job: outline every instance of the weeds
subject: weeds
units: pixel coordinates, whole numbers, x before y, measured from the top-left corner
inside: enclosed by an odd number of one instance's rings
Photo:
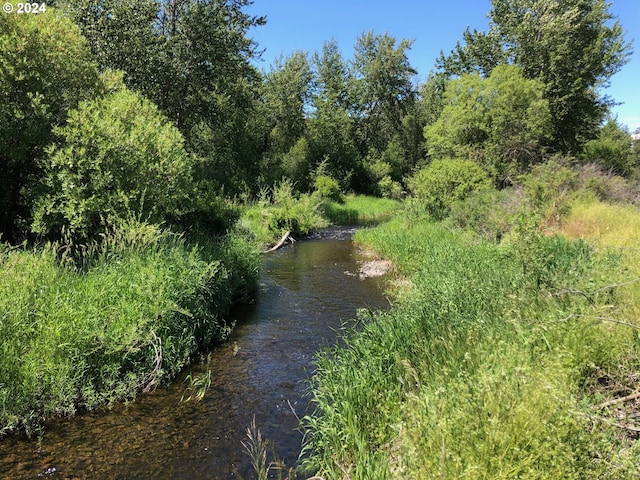
[[[177,374],[192,358],[195,353],[226,337],[230,328],[222,317],[239,293],[250,291],[256,284],[259,262],[256,249],[233,235],[198,246],[190,245],[181,237],[151,225],[128,223],[104,235],[102,241],[71,249],[58,244],[49,244],[39,249],[3,249],[0,258],[0,435],[20,429],[30,435],[47,417],[72,415],[79,409],[91,409],[134,397],[139,390],[149,391]]]
[[[319,197],[304,194],[299,195],[294,192],[293,183],[289,180],[285,180],[270,189],[263,189],[256,202],[246,208],[236,226],[237,231],[258,244],[262,248],[280,238],[284,233],[289,232],[295,235],[307,235],[313,230],[328,226],[328,222],[321,214]]]
[[[593,408],[604,400],[590,389],[600,371],[612,372],[637,356],[637,329],[617,322],[597,320],[615,311],[617,320],[637,326],[637,321],[628,315],[638,284],[635,280],[638,261],[624,261],[619,253],[596,249],[585,242],[543,235],[535,218],[528,214],[501,244],[480,241],[421,220],[406,221],[398,218],[377,228],[358,232],[356,239],[392,261],[414,286],[390,312],[369,314],[361,331],[347,336],[343,345],[319,356],[311,386],[315,413],[304,419],[307,435],[305,466],[331,478],[369,479],[404,478],[624,478],[636,471],[638,453],[612,422],[594,420]]]
[[[274,472],[279,480],[295,480],[296,476],[295,469],[287,467],[283,461],[278,459],[274,448],[270,441],[263,438],[261,432],[256,423],[255,415],[251,423],[246,432],[247,440],[242,442],[242,446],[250,458],[257,480],[266,480],[273,477]],[[268,461],[268,456],[273,459]]]
[[[247,440],[241,443],[245,451],[250,458],[257,480],[265,480],[269,478],[274,478],[273,473],[277,475],[275,478],[282,480],[295,480],[297,477],[296,469],[286,465],[283,461],[278,459],[274,446],[270,441],[264,438],[257,424],[254,416],[251,423],[246,432]],[[312,476],[305,480],[325,480],[321,476]]]
[[[205,396],[211,384],[211,377],[212,371],[208,368],[206,371],[196,375],[188,374],[184,381],[189,383],[182,396],[180,402],[188,402],[192,400],[201,401]]]

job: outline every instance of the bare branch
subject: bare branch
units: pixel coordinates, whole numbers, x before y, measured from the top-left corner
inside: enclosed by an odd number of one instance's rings
[[[636,392],[634,393],[620,398],[614,399],[604,402],[597,406],[598,409],[602,409],[606,408],[610,406],[640,398],[640,392]]]

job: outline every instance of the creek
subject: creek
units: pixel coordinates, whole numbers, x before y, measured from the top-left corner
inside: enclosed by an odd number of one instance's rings
[[[254,417],[263,437],[272,442],[278,456],[290,466],[295,466],[301,447],[302,437],[297,418],[309,412],[307,385],[316,352],[337,342],[340,328],[354,318],[358,308],[384,309],[389,305],[382,291],[380,278],[359,278],[358,273],[366,259],[351,242],[355,228],[332,228],[264,256],[258,295],[254,304],[236,307],[230,316],[238,323],[228,341],[211,352],[208,366],[195,364],[169,386],[158,388],[153,394],[139,395],[133,403],[117,405],[108,411],[86,413],[48,423],[40,441],[11,437],[0,440],[0,478],[16,479],[57,478],[73,479],[92,478],[117,479],[204,479],[255,478],[250,459],[243,449],[247,429]],[[188,373],[202,372],[206,368],[211,369],[211,385],[202,401],[180,402],[187,384],[183,380]]]

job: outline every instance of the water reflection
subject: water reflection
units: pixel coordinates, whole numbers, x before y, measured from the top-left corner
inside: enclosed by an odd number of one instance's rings
[[[361,307],[385,308],[388,304],[380,289],[380,279],[359,280],[355,275],[362,259],[350,241],[353,229],[328,231],[265,256],[259,295],[254,304],[238,308],[232,313],[239,322],[229,341],[212,352],[209,368],[213,371],[211,387],[202,402],[179,403],[186,386],[179,380],[151,395],[140,396],[133,404],[116,406],[111,412],[93,413],[49,424],[41,443],[8,438],[0,441],[0,478],[90,478],[145,479],[151,478],[204,479],[253,478],[249,461],[240,444],[254,415],[263,435],[273,442],[280,457],[290,465],[295,464],[302,439],[296,415],[302,416],[306,411],[305,384],[316,351],[335,342],[336,330]]]

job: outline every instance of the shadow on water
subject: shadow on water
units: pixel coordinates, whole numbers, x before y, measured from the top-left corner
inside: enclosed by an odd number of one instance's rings
[[[280,458],[290,465],[295,465],[300,450],[302,437],[296,416],[304,415],[308,406],[305,381],[313,367],[314,354],[322,348],[335,343],[337,330],[361,308],[383,309],[389,305],[381,289],[381,280],[374,278],[359,280],[356,274],[363,259],[351,242],[353,228],[326,230],[293,245],[264,256],[260,292],[254,304],[237,307],[232,313],[238,324],[228,341],[213,351],[208,367],[212,372],[211,386],[202,402],[179,403],[186,386],[180,379],[150,395],[140,395],[134,403],[117,406],[108,412],[87,414],[49,424],[40,442],[6,438],[0,441],[0,478],[79,478],[147,479],[151,478],[200,479],[256,478],[241,444],[254,415],[263,435],[272,441]]]

